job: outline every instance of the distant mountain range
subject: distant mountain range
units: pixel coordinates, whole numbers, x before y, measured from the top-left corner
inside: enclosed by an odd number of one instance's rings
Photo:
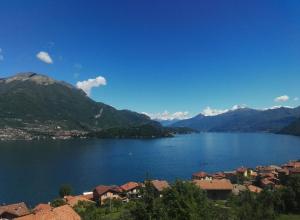
[[[65,138],[77,136],[80,137],[122,138],[127,137],[133,138],[152,137],[168,137],[175,133],[189,133],[195,130],[202,132],[279,132],[290,134],[299,134],[300,112],[300,107],[296,108],[281,108],[265,110],[258,110],[247,108],[241,108],[218,115],[214,116],[205,116],[201,114],[189,119],[178,121],[175,120],[158,122],[150,119],[148,116],[127,110],[118,110],[110,106],[100,102],[96,102],[88,97],[82,90],[77,88],[70,84],[55,80],[47,76],[39,74],[27,72],[28,73],[21,73],[11,77],[0,79],[0,140],[13,139],[31,139],[43,137]],[[164,125],[169,127],[163,127],[160,123]]]
[[[280,133],[284,134],[288,134],[300,136],[300,119],[299,119],[294,122],[292,122],[292,123],[281,130]]]
[[[99,132],[107,129],[118,128],[117,129],[134,127],[136,130],[140,126],[148,125],[142,129],[150,136],[165,136],[169,136],[158,122],[151,120],[148,116],[127,110],[118,110],[104,103],[96,102],[88,97],[83,91],[67,83],[55,80],[47,76],[34,73],[21,73],[12,77],[0,79],[0,138],[5,139],[5,137],[20,136],[26,136],[31,139],[33,133],[35,136],[44,135],[56,136],[81,135],[88,132]]]
[[[247,108],[240,108],[235,110],[229,111],[225,113],[214,116],[205,116],[201,114],[189,119],[179,121],[170,125],[177,127],[187,127],[195,129],[201,132],[276,132],[274,133],[280,132],[284,128],[288,126],[293,123],[300,118],[300,107],[294,108],[290,108],[282,107],[280,108],[271,109],[265,110],[258,110]]]

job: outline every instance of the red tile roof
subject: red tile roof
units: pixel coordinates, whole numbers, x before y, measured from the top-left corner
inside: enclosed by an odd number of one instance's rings
[[[155,180],[151,181],[152,184],[155,189],[160,192],[167,188],[171,187],[170,186],[168,182],[164,180]]]
[[[52,210],[52,207],[48,204],[38,204],[33,210],[34,213],[36,213],[40,211],[48,211]]]
[[[226,178],[226,175],[225,174],[221,172],[218,172],[214,174],[211,176],[215,179],[222,179]]]
[[[275,185],[275,183],[271,181],[267,178],[263,178],[265,179],[261,179],[260,181],[263,186],[271,185]]]
[[[295,167],[297,168],[290,168],[289,171],[290,174],[300,174],[300,167]]]
[[[68,204],[72,207],[73,207],[78,204],[79,201],[90,202],[94,203],[94,201],[92,201],[89,199],[88,199],[83,195],[80,195],[76,196],[65,196],[65,199],[67,203]]]
[[[2,213],[7,213],[11,214],[15,216],[21,216],[28,215],[29,213],[29,211],[25,203],[23,202],[19,203],[13,204],[2,206],[0,206],[0,215],[4,214]]]
[[[110,186],[100,185],[98,186],[93,190],[96,191],[99,196],[100,196],[106,193],[107,192],[111,192],[118,193],[122,192],[122,189],[120,187],[116,186]]]
[[[283,167],[289,167],[296,168],[300,167],[300,162],[296,161],[292,161],[288,162],[288,163],[283,165]]]
[[[51,210],[46,210],[37,212],[36,214],[32,214],[18,218],[15,219],[18,220],[81,220],[80,216],[68,205],[64,205],[56,208],[54,208]]]
[[[135,182],[129,182],[125,184],[124,183],[121,187],[120,185],[120,188],[125,191],[129,191],[134,189],[140,186],[139,185],[139,184]]]
[[[216,180],[194,180],[193,182],[199,187],[204,190],[232,190],[233,188],[233,186],[229,180],[225,179],[220,180],[214,179]]]
[[[204,172],[200,171],[202,172],[199,172],[192,174],[193,178],[204,178],[208,176],[208,174]]]
[[[236,171],[239,173],[245,173],[247,170],[247,168],[243,167],[239,167],[239,169],[238,167]]]
[[[250,186],[247,186],[249,190],[250,191],[255,193],[259,193],[263,190],[261,188],[253,185],[248,185]]]

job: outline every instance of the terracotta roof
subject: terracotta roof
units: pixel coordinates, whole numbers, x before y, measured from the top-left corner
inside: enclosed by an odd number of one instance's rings
[[[239,167],[239,169],[238,167],[236,171],[239,173],[243,173],[247,171],[247,168],[243,167]]]
[[[167,188],[171,187],[170,186],[168,182],[164,180],[155,180],[151,181],[152,184],[155,189],[160,192]]]
[[[93,198],[93,192],[85,192],[85,194],[84,192],[82,196],[86,198],[87,199],[92,200]]]
[[[261,188],[253,185],[249,185],[248,187],[249,191],[256,193],[259,193],[263,190]]]
[[[25,203],[23,202],[19,203],[13,204],[2,206],[0,206],[0,215],[2,215],[4,213],[9,213],[16,216],[21,216],[28,215],[30,213]]]
[[[214,174],[211,176],[215,179],[222,179],[226,178],[226,175],[225,174],[221,172],[218,172]]]
[[[200,171],[202,172],[198,172],[191,175],[194,177],[200,178],[204,178],[208,176],[209,176],[206,172]]]
[[[289,170],[286,168],[281,168],[283,169],[279,169],[278,172],[279,173],[281,173],[287,175],[289,174]]]
[[[291,161],[286,164],[282,166],[297,168],[298,167],[300,167],[300,162],[296,161]]]
[[[32,214],[25,216],[17,218],[15,219],[18,220],[81,220],[80,216],[68,205],[64,205],[47,211],[47,210],[37,212],[36,214]]]
[[[118,193],[122,192],[122,189],[120,187],[116,186],[110,186],[100,185],[98,186],[93,190],[96,191],[99,196],[100,196],[106,193],[107,192],[111,192]]]
[[[260,180],[261,184],[265,186],[270,185],[275,185],[274,182],[271,181],[267,178],[262,179]]]
[[[94,203],[94,201],[92,201],[89,199],[88,199],[83,195],[80,195],[76,196],[66,196],[64,197],[67,203],[68,204],[72,207],[73,207],[78,204],[79,201],[91,202]]]
[[[125,184],[124,184],[121,186],[119,187],[123,189],[121,190],[128,191],[133,190],[134,189],[140,186],[139,185],[139,184],[135,182],[129,182]]]
[[[33,210],[34,213],[36,213],[40,211],[48,211],[52,210],[52,207],[48,204],[38,204]]]
[[[193,181],[194,183],[202,189],[205,190],[232,190],[233,188],[233,186],[229,180],[225,179],[219,180],[216,179],[212,180],[197,180]]]
[[[300,174],[300,167],[296,167],[298,168],[290,168],[289,171],[290,174]]]

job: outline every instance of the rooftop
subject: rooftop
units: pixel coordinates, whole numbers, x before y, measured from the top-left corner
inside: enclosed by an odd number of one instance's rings
[[[24,202],[20,202],[22,203],[10,204],[11,205],[0,206],[0,215],[4,213],[9,213],[16,216],[23,216],[29,214],[29,211],[25,203]]]
[[[233,188],[233,186],[229,180],[225,179],[220,180],[216,179],[212,180],[194,180],[193,182],[202,189],[205,190],[232,190]]]
[[[22,217],[16,218],[16,220],[81,220],[80,216],[68,205],[64,205],[59,207],[58,207],[51,210],[46,210],[40,211],[34,214],[27,215]]]
[[[138,183],[134,182],[129,182],[125,184],[124,183],[121,187],[120,185],[120,188],[125,191],[129,191],[138,187],[140,185]]]
[[[164,180],[155,180],[151,181],[152,184],[156,190],[160,192],[167,188],[171,187],[170,186],[168,182]]]
[[[123,191],[122,190],[120,187],[116,186],[110,186],[101,185],[97,186],[94,190],[95,191],[99,194],[97,195],[101,195],[105,194],[105,193],[110,191],[111,192],[119,193]]]

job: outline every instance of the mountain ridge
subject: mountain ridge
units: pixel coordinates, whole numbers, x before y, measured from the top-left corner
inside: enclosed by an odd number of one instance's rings
[[[254,109],[248,108],[240,108],[235,110],[231,110],[221,114],[213,116],[204,116],[203,114],[199,114],[192,118],[180,121],[170,125],[179,127],[182,126],[193,128],[201,132],[279,132],[283,128],[291,123],[300,117],[300,107],[293,108],[281,107],[280,108],[261,110]]]
[[[29,72],[24,73],[20,73],[10,77],[0,79],[0,127],[3,133],[6,128],[20,129],[29,133],[35,132],[42,133],[48,133],[50,136],[59,133],[60,135],[64,131],[70,131],[75,130],[83,133],[87,132],[91,132],[118,127],[126,127],[146,125],[150,125],[156,128],[161,128],[160,123],[151,120],[148,116],[128,110],[118,110],[106,104],[95,101],[88,97],[84,91],[66,82],[55,80],[45,75]]]

